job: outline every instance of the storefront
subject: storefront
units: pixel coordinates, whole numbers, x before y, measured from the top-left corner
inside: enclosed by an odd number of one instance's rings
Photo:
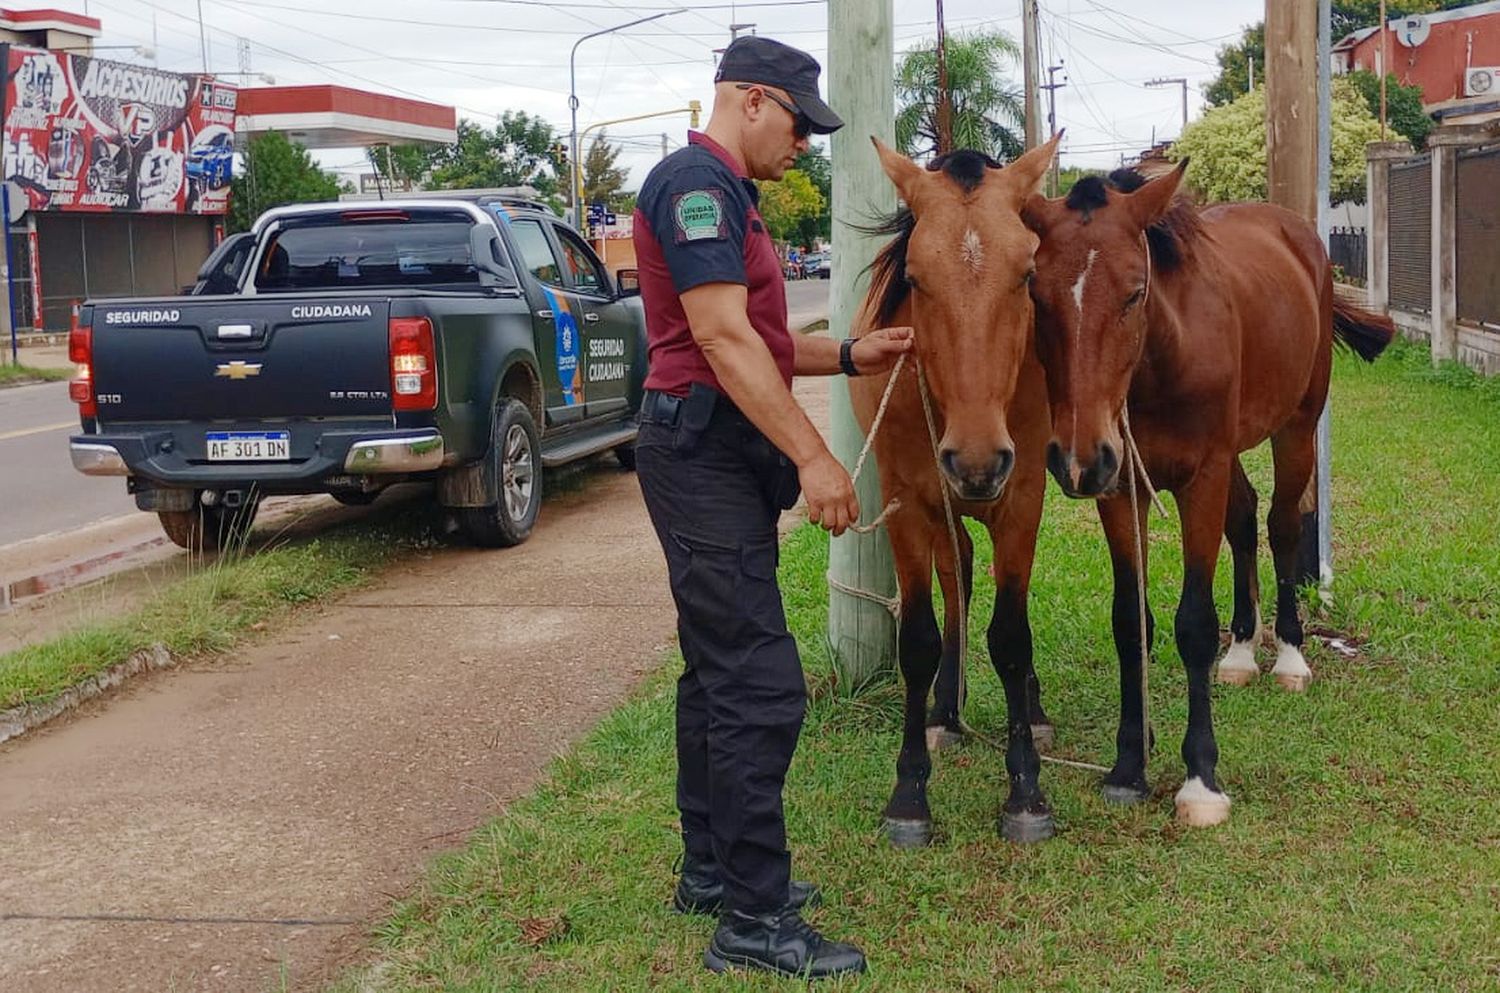
[[[4,180],[10,207],[8,269],[12,312],[18,330],[66,330],[74,303],[90,297],[174,294],[190,284],[221,233],[233,169],[237,88],[205,76],[171,73],[70,52],[0,45],[0,57],[9,69],[4,98]]]

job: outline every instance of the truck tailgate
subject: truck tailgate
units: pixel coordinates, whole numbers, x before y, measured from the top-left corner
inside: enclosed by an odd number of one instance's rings
[[[331,299],[325,296],[316,299],[239,297],[98,303],[92,313],[94,384],[101,422],[162,421],[241,421],[263,419],[390,416],[391,410],[387,298]]]

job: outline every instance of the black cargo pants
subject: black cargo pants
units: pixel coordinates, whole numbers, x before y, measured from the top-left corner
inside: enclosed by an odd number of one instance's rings
[[[790,874],[782,801],[783,782],[804,720],[805,684],[794,639],[789,635],[776,577],[778,504],[795,500],[795,485],[785,485],[789,469],[781,463],[779,494],[775,449],[724,397],[710,398],[708,415],[697,391],[687,400],[648,392],[636,449],[637,471],[648,511],[666,556],[685,668],[678,682],[676,721],[678,766],[677,796],[685,848],[693,858],[716,861],[725,887],[725,907],[750,913],[778,910],[786,903]]]

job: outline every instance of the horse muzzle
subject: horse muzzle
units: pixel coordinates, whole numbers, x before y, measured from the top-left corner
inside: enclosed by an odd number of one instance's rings
[[[978,503],[993,502],[1001,496],[1015,463],[1015,454],[1013,449],[998,449],[993,459],[977,463],[961,458],[956,449],[944,449],[940,454],[939,460],[948,483],[958,497],[963,500]]]
[[[1048,468],[1064,493],[1069,497],[1084,499],[1098,498],[1112,493],[1118,485],[1121,464],[1118,452],[1113,445],[1106,442],[1098,445],[1088,463],[1081,462],[1074,451],[1064,451],[1060,443],[1054,440],[1048,444],[1047,455]]]

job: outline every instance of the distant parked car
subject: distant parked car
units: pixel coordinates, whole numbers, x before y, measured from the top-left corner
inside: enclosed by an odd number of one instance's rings
[[[814,252],[807,255],[804,260],[804,278],[812,278],[829,279],[831,266],[831,252]]]

